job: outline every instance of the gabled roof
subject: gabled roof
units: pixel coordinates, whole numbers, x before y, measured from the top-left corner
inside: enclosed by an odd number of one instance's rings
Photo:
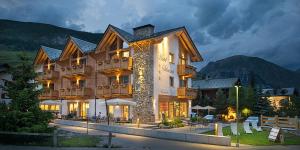
[[[281,88],[279,89],[262,89],[262,94],[268,96],[291,96],[295,94],[295,88]]]
[[[58,59],[62,51],[57,49],[52,48],[44,46],[41,46],[41,47],[45,52],[48,56],[51,61],[54,61]]]
[[[182,35],[182,33],[185,35],[184,38],[187,39],[190,44],[188,44],[189,48],[192,49],[194,56],[195,54],[196,59],[192,59],[197,61],[201,61],[203,60],[201,55],[200,54],[193,41],[189,35],[185,27],[180,27],[166,30],[158,32],[156,32],[148,36],[135,36],[132,34],[128,32],[116,27],[112,25],[108,25],[108,26],[103,36],[98,45],[100,47],[101,47],[101,43],[105,41],[105,37],[109,35],[110,31],[109,33],[110,29],[118,35],[126,42],[129,44],[132,43],[150,39],[159,37],[164,36],[170,33],[175,32],[181,32]]]
[[[200,80],[192,81],[192,87],[196,89],[221,89],[234,87],[235,84],[238,80],[238,78],[228,78],[226,79],[210,79]]]
[[[77,44],[77,45],[82,51],[84,53],[88,53],[95,50],[96,46],[96,44],[86,41],[76,38],[72,36],[69,37]]]
[[[62,51],[58,49],[52,48],[45,46],[41,46],[37,53],[37,54],[34,60],[34,64],[37,64],[41,62],[47,58],[51,59],[49,60],[52,61],[56,61],[59,57],[61,55]]]
[[[112,25],[109,25],[108,28],[110,27],[116,31],[114,32],[116,32],[122,37],[129,43],[135,40],[135,38],[132,34],[127,32]]]
[[[95,51],[95,49],[97,45],[93,43],[86,41],[83,40],[72,36],[68,36],[68,39],[62,52],[59,58],[61,59],[65,56],[67,56],[73,52],[74,51],[73,48],[71,52],[67,52],[68,48],[68,45],[71,43],[75,44],[78,49],[84,54],[89,53]]]

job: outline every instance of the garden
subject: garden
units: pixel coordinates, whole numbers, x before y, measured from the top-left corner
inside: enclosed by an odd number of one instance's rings
[[[279,144],[286,145],[300,145],[300,136],[296,136],[296,135],[289,132],[284,132],[282,133],[284,137],[284,142],[282,143],[269,141],[268,137],[270,133],[270,129],[265,128],[264,130],[260,132],[253,130],[252,129],[253,133],[252,134],[248,134],[244,132],[243,126],[242,123],[240,123],[238,129],[238,133],[239,131],[240,135],[238,135],[239,140],[241,144],[254,145],[258,146],[277,145],[281,145]],[[237,141],[236,136],[232,135],[231,132],[230,126],[226,126],[228,127],[223,127],[223,135],[226,136],[231,136],[231,142],[234,143]],[[211,131],[204,133],[205,134],[214,135],[215,133],[215,131]]]

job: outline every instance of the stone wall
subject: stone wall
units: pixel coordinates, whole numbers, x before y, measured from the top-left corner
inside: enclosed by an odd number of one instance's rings
[[[144,43],[138,43],[134,45],[133,46],[134,50],[133,61],[133,99],[137,104],[133,112],[133,121],[136,122],[139,118],[139,122],[142,123],[154,122],[155,120],[154,112],[153,107],[153,49],[154,49],[152,44],[143,42]]]

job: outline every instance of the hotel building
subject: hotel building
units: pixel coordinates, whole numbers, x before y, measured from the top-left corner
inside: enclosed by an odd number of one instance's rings
[[[100,112],[102,116],[106,116],[106,108],[105,101],[107,102],[109,113],[114,117],[123,120],[132,119],[134,123],[138,119],[143,123],[160,121],[163,116],[171,119],[177,117],[188,118],[191,111],[191,101],[196,97],[196,92],[191,87],[191,78],[195,76],[197,70],[190,63],[202,61],[202,57],[194,44],[185,27],[181,27],[158,32],[154,32],[154,26],[150,24],[142,26],[133,28],[133,34],[129,33],[114,26],[109,25],[99,43],[94,44],[71,36],[69,36],[67,41],[63,50],[59,50],[43,46],[39,50],[34,61],[35,70],[40,74],[37,79],[42,84],[44,91],[40,96],[43,105],[41,109],[52,110],[58,110],[63,115],[72,114],[80,118],[86,118],[86,116],[97,116]]]

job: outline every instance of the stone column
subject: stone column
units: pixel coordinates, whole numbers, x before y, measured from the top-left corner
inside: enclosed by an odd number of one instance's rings
[[[153,107],[153,72],[153,45],[151,45],[148,41],[147,43],[143,42],[144,43],[136,43],[133,45],[134,49],[133,62],[133,82],[134,80],[133,87],[134,87],[133,94],[133,99],[137,104],[133,112],[133,121],[136,122],[138,118],[141,124],[142,123],[154,122],[155,120],[154,112]]]

